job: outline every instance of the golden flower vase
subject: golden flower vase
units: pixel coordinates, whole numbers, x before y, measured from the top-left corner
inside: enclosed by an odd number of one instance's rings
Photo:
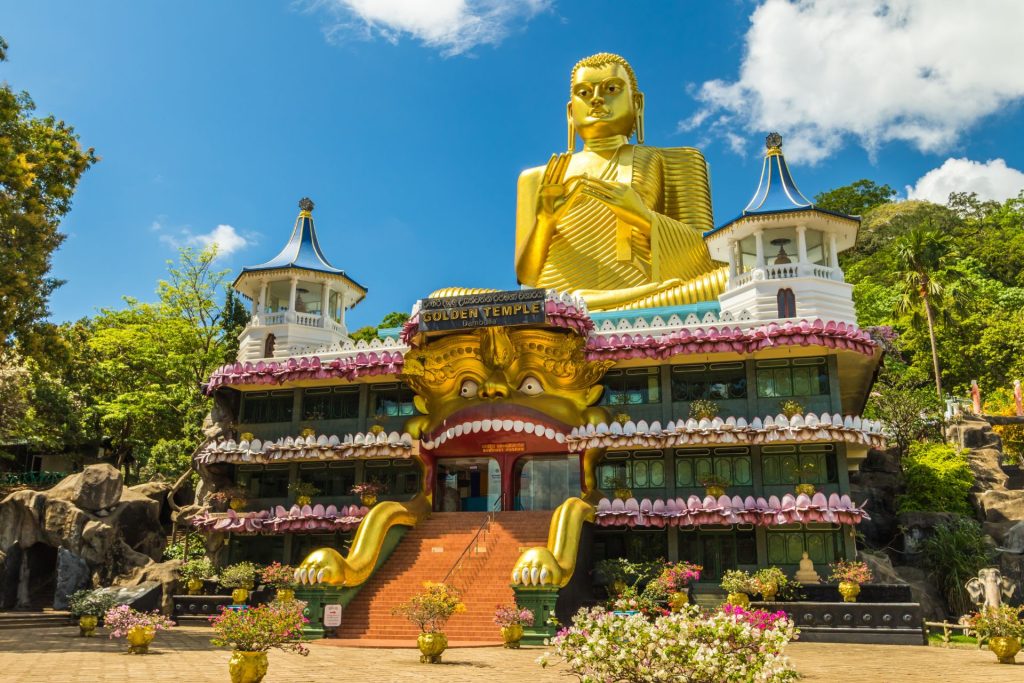
[[[310,505],[312,501],[312,497],[307,495],[296,495],[296,505],[301,506],[299,507]]]
[[[511,649],[519,649],[521,640],[523,636],[523,626],[520,624],[511,624],[500,629],[504,647]]]
[[[294,589],[288,588],[278,588],[276,592],[276,600],[279,602],[291,602],[295,600],[295,593]]]
[[[204,585],[203,580],[196,578],[188,580],[186,583],[187,595],[201,595]]]
[[[839,592],[842,596],[845,602],[856,602],[858,596],[861,591],[861,586],[855,582],[849,581],[840,581],[838,588]]]
[[[750,602],[750,597],[744,593],[729,593],[727,596],[727,603],[731,605],[741,607],[745,609],[749,608]]]
[[[369,508],[374,506],[377,502],[378,498],[376,494],[363,494],[361,497],[361,501],[362,505]]]
[[[816,491],[814,484],[806,483],[802,483],[795,486],[795,493],[798,495],[803,494],[809,496],[809,497],[814,495]]]
[[[992,637],[988,639],[988,648],[998,659],[999,663],[1006,664],[1015,664],[1015,657],[1021,648],[1021,643],[1019,638],[1015,637]]]
[[[670,593],[668,600],[668,604],[673,612],[680,612],[689,602],[689,597],[687,593],[682,591]]]
[[[98,617],[94,615],[81,615],[78,622],[81,637],[90,637],[95,635],[95,630],[97,627],[98,621]]]
[[[245,605],[249,595],[249,590],[245,588],[234,588],[231,594],[233,605]]]
[[[726,494],[726,488],[722,486],[716,485],[710,485],[705,487],[705,492],[706,496],[710,496],[715,498],[719,498]]]
[[[156,629],[150,626],[134,626],[127,631],[126,638],[129,644],[129,653],[134,654],[147,654],[150,643],[154,640],[156,633]]]
[[[430,633],[422,633],[418,636],[417,643],[419,649],[421,653],[420,663],[441,663],[441,655],[447,647],[448,643],[446,635],[441,632],[434,632]]]
[[[228,664],[231,683],[260,683],[268,672],[268,662],[267,653],[260,651],[252,652],[248,651],[234,650]]]

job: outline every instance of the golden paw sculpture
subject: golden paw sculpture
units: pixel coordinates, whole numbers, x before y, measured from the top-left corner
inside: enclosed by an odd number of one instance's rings
[[[316,584],[340,587],[352,587],[364,583],[372,573],[378,560],[387,533],[395,526],[414,526],[429,514],[429,500],[421,494],[407,503],[384,501],[373,507],[359,525],[347,557],[343,557],[338,551],[332,548],[321,548],[311,553],[299,566],[295,574],[296,582],[303,584]]]
[[[582,528],[585,522],[593,522],[595,518],[595,507],[581,498],[570,498],[555,510],[550,525],[547,547],[535,547],[525,551],[513,568],[512,581],[513,585],[530,586],[545,586],[564,587],[569,581],[574,573]]]

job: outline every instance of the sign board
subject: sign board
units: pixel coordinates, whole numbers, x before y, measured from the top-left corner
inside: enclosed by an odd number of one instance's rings
[[[339,604],[324,604],[323,628],[335,628],[340,627],[342,616],[342,606]]]
[[[461,296],[430,298],[421,301],[419,313],[419,329],[424,332],[495,326],[534,324],[545,323],[545,289],[529,289],[524,290],[500,291]]]
[[[510,443],[488,443],[482,444],[480,448],[482,453],[486,453],[490,454],[497,453],[524,453],[527,445],[523,442],[512,442]]]

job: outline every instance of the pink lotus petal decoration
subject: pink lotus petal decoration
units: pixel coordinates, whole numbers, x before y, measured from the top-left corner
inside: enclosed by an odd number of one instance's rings
[[[691,496],[688,503],[681,498],[638,502],[633,497],[626,501],[602,499],[596,507],[596,523],[601,526],[661,527],[668,526],[685,527],[707,525],[729,525],[742,523],[765,527],[797,523],[833,523],[854,525],[870,517],[862,506],[857,507],[847,495],[831,494],[827,502],[823,493],[816,493],[813,499],[804,496],[784,495],[781,500],[773,495],[767,500],[750,496],[744,498],[723,496],[718,499],[708,496],[702,500],[696,496]]]
[[[194,517],[192,523],[200,531],[206,532],[250,534],[259,533],[319,533],[339,531],[349,531],[357,527],[362,520],[369,512],[369,508],[355,505],[344,506],[339,510],[335,505],[330,505],[325,509],[320,503],[313,507],[307,505],[300,507],[294,504],[289,510],[280,505],[267,510],[239,514],[231,510],[222,515],[204,513]]]

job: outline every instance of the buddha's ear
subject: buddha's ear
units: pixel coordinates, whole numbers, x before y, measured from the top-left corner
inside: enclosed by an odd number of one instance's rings
[[[644,144],[644,97],[643,93],[638,91],[634,95],[635,123],[634,128],[636,135],[637,144],[640,145]]]
[[[576,134],[572,114],[572,104],[571,100],[567,104],[566,114],[567,116],[567,126],[568,132],[567,151],[571,153],[575,152]]]

